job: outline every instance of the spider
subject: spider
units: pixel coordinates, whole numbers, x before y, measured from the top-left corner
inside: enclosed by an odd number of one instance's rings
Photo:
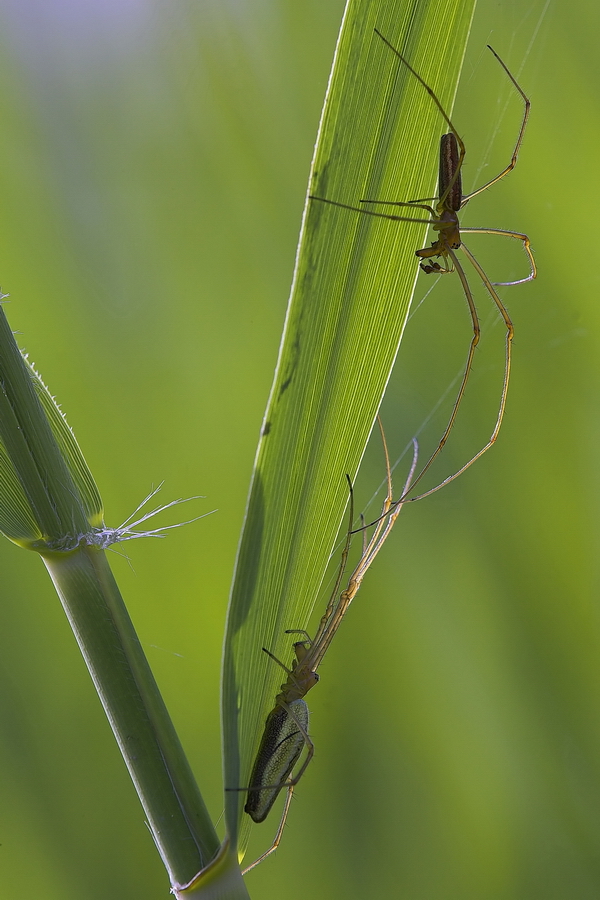
[[[434,487],[409,499],[404,492],[397,502],[418,500],[438,490],[458,477],[496,443],[505,411],[511,364],[511,353],[514,328],[507,310],[494,287],[498,285],[515,285],[533,280],[538,274],[527,234],[491,228],[461,228],[457,215],[470,200],[501,180],[515,167],[529,117],[530,101],[505,64],[492,47],[488,47],[495,57],[524,101],[524,113],[510,162],[500,173],[469,194],[463,195],[462,190],[461,172],[466,152],[464,143],[434,91],[390,42],[375,28],[377,35],[423,86],[437,107],[450,130],[441,136],[438,195],[436,206],[431,206],[424,200],[398,201],[376,200],[360,200],[364,204],[376,204],[424,210],[431,216],[427,219],[407,217],[380,212],[311,195],[310,199],[378,218],[403,222],[425,222],[431,225],[437,236],[430,246],[416,251],[416,256],[421,260],[420,267],[426,274],[458,274],[471,316],[473,333],[461,382],[448,422],[436,449],[407,490],[411,492],[428,470],[443,448],[454,425],[466,388],[480,334],[479,318],[471,289],[463,267],[456,254],[458,248],[462,250],[482,281],[502,317],[506,330],[505,366],[499,409],[493,430],[486,444],[456,472]],[[507,236],[522,241],[530,266],[529,276],[516,281],[492,283],[477,260],[463,242],[462,235],[466,233]]]

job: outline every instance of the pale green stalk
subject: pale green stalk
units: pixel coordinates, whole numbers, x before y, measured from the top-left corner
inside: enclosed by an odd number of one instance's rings
[[[71,553],[42,555],[60,598],[140,799],[157,846],[172,882],[187,881],[215,855],[219,844],[207,811],[111,571],[103,550],[85,545]]]
[[[0,528],[13,542],[40,553],[55,585],[140,798],[155,841],[173,884],[189,882],[218,852],[219,841],[109,567],[103,547],[124,537],[124,531],[104,529],[101,502],[95,484],[69,427],[41,381],[19,352],[3,310],[0,306]],[[229,895],[233,899],[247,896],[240,879],[240,888]]]

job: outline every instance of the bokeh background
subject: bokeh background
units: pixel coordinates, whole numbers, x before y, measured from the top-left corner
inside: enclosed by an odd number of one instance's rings
[[[464,173],[467,190],[506,164],[521,107],[484,45],[492,42],[532,96],[532,117],[518,169],[465,212],[464,222],[529,232],[541,272],[537,283],[502,290],[516,326],[514,373],[505,423],[497,446],[455,484],[404,512],[322,667],[322,684],[310,697],[317,756],[299,787],[282,848],[247,880],[257,899],[402,897],[406,900],[586,900],[600,896],[600,626],[597,603],[597,522],[598,256],[584,203],[597,195],[600,79],[596,41],[600,12],[591,2],[483,1],[476,12],[454,118],[469,150]],[[218,707],[220,654],[228,590],[257,437],[277,355],[314,138],[343,5],[341,0],[154,0],[0,0],[0,280],[12,326],[66,412],[103,493],[108,524],[117,526],[161,480],[164,499],[203,493],[196,510],[218,512],[159,541],[135,542],[111,557],[118,581],[215,820],[222,811]],[[56,596],[39,560],[6,542],[0,546],[0,896],[39,895],[47,900],[165,898],[169,887],[134,792]],[[448,409],[430,414],[460,368],[469,341],[469,323],[455,278],[436,283],[422,275],[417,299],[433,288],[412,319],[382,413],[394,459],[417,429],[425,446],[434,445]],[[478,288],[486,328],[469,395],[439,474],[458,466],[492,428],[502,370],[502,332]],[[469,243],[495,281],[519,277],[526,263],[516,242],[474,237]],[[380,446],[373,440],[357,489],[360,506],[376,511],[382,467]],[[258,854],[271,840],[271,823],[256,827],[252,847]]]

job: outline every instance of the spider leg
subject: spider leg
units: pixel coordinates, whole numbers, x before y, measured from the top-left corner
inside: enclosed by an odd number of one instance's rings
[[[242,870],[242,875],[245,875],[261,863],[277,849],[281,841],[283,834],[291,803],[294,789],[294,785],[289,785],[280,822],[274,839],[270,847],[249,866]]]
[[[462,249],[482,281],[503,319],[506,329],[505,358],[505,368],[500,403],[495,425],[488,441],[475,455],[456,472],[431,489],[415,497],[409,498],[407,502],[419,500],[437,491],[457,478],[486,452],[492,447],[498,436],[504,415],[505,410],[510,376],[512,343],[514,332],[514,327],[507,310],[481,266],[466,246],[462,243]],[[457,399],[453,408],[449,424],[453,425],[464,392],[474,349],[473,338],[467,364]],[[466,276],[453,251],[448,251],[465,287]],[[441,441],[440,444],[413,485],[419,480],[441,449]],[[441,439],[445,443],[449,433],[448,426]]]
[[[522,241],[524,249],[528,257],[530,266],[530,274],[525,278],[508,282],[491,282],[496,286],[510,286],[525,283],[534,280],[537,276],[537,269],[534,257],[531,249],[529,237],[525,234],[511,231],[488,228],[465,228],[461,227],[461,233],[482,234],[490,234],[511,237]]]
[[[525,105],[523,117],[511,159],[508,165],[496,176],[477,189],[464,196],[461,203],[461,209],[473,198],[495,184],[507,175],[515,167],[527,124],[530,112],[530,101],[503,61],[489,44],[488,48],[492,52],[508,76],[514,86],[523,99]]]

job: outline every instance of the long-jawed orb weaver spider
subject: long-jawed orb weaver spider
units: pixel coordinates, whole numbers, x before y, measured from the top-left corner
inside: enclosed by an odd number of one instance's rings
[[[480,278],[498,310],[506,328],[505,367],[499,409],[493,430],[486,444],[457,471],[434,487],[416,496],[408,498],[404,492],[397,502],[418,500],[438,490],[455,479],[492,447],[498,436],[504,415],[510,376],[512,343],[514,330],[508,311],[495,290],[495,286],[521,284],[532,280],[538,275],[528,236],[522,233],[491,228],[461,228],[457,215],[470,200],[501,180],[515,167],[529,117],[530,101],[499,55],[487,45],[524,101],[524,113],[510,162],[500,173],[480,187],[466,195],[462,194],[461,172],[466,152],[464,143],[435,93],[401,54],[376,28],[376,34],[419,81],[432,99],[450,129],[449,133],[441,135],[440,150],[438,201],[434,208],[422,200],[407,201],[361,200],[362,203],[407,207],[424,210],[430,214],[431,219],[422,219],[383,213],[311,195],[309,199],[390,221],[429,223],[438,236],[429,247],[417,250],[415,255],[421,260],[420,267],[426,274],[448,274],[454,271],[458,274],[471,316],[473,333],[460,386],[448,422],[436,448],[407,490],[411,492],[421,480],[443,448],[454,425],[466,388],[480,334],[479,318],[471,290],[464,270],[455,252],[461,248]],[[462,240],[464,233],[507,236],[521,241],[530,262],[530,271],[527,277],[511,282],[491,282],[481,266]]]
[[[365,575],[390,533],[400,512],[402,504],[393,500],[392,478],[388,450],[382,425],[378,418],[385,458],[387,490],[381,514],[369,541],[363,527],[363,544],[361,556],[349,579],[345,589],[339,592],[348,556],[352,534],[354,509],[352,485],[348,477],[350,490],[349,523],[336,581],[315,636],[311,640],[305,630],[289,629],[286,634],[302,634],[304,639],[293,644],[295,658],[290,669],[265,648],[264,652],[287,672],[287,678],[275,700],[275,705],[267,717],[261,741],[251,774],[245,810],[255,822],[259,823],[265,820],[281,790],[286,787],[287,794],[281,819],[273,842],[268,850],[242,872],[246,874],[277,849],[281,839],[295,786],[303,775],[314,754],[314,745],[308,733],[309,713],[304,697],[319,680],[317,671],[352,601],[360,588]],[[418,447],[414,440],[413,460],[403,491],[404,496],[416,471]],[[308,751],[295,776],[290,777],[305,747]]]

